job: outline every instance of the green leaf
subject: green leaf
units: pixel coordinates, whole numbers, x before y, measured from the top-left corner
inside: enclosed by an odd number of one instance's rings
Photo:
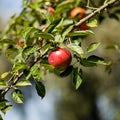
[[[110,16],[109,17],[113,19],[117,19],[115,20],[119,21],[119,16],[116,14],[112,13],[108,15]]]
[[[54,71],[55,67],[49,64],[41,63],[41,67],[42,66],[46,68],[51,71]]]
[[[86,24],[90,27],[97,27],[98,23],[96,19],[92,19],[94,20],[90,20],[89,23]]]
[[[92,55],[88,57],[87,60],[88,62],[89,60],[89,64],[90,63],[96,64],[107,65],[107,64],[104,60],[103,58],[93,55]]]
[[[22,86],[28,86],[32,85],[30,81],[29,80],[21,79],[16,83],[16,86],[20,87],[19,86],[21,87]]]
[[[1,41],[0,39],[0,44],[7,44],[12,45],[16,44],[15,41],[14,41],[10,39],[2,39]]]
[[[33,46],[35,47],[31,46],[29,46],[25,48],[22,52],[22,56],[24,59],[30,55],[31,54],[35,52],[38,48],[38,46]]]
[[[4,108],[6,106],[6,102],[4,101],[0,101],[0,110]]]
[[[47,41],[47,39],[51,40],[49,39],[53,40],[54,40],[54,36],[53,35],[49,33],[41,32],[42,33],[38,33],[37,32],[36,37],[40,37],[46,39]]]
[[[65,28],[62,32],[62,36],[63,40],[60,42],[63,42],[65,38],[68,34],[73,28],[73,26],[69,26],[65,27]]]
[[[72,8],[69,6],[72,6],[70,5],[74,3],[74,0],[69,0],[71,1],[68,0],[66,1],[64,1],[59,4],[56,9],[55,14],[55,15],[59,15],[64,12],[68,11]]]
[[[7,111],[11,109],[12,109],[13,105],[7,105],[1,110],[5,115]]]
[[[7,83],[4,81],[6,80],[0,79],[0,90],[5,89],[3,88],[7,87]]]
[[[14,90],[11,94],[11,98],[17,103],[21,103],[20,104],[24,102],[24,98],[22,92],[19,90],[18,89]]]
[[[73,84],[76,90],[77,89],[80,87],[80,86],[82,82],[82,70],[81,69],[77,67],[78,68],[74,68],[73,71]]]
[[[52,48],[52,44],[51,43],[47,43],[47,44],[43,46],[40,50],[41,54],[48,50]]]
[[[73,70],[73,66],[69,66],[66,70],[61,73],[60,74],[61,77],[65,77],[69,75],[72,71]]]
[[[27,38],[32,35],[35,36],[38,32],[39,34],[40,30],[36,28],[32,27],[27,27],[23,30],[21,30],[20,35],[20,37],[24,39],[29,39]]]
[[[2,115],[0,115],[0,120],[3,120]]]
[[[81,65],[85,66],[86,67],[91,67],[96,66],[96,63],[94,63],[85,58],[80,61]]]
[[[83,49],[81,49],[83,48],[73,43],[70,44],[68,44],[67,47],[71,50],[72,50],[74,54],[75,54],[79,57],[83,57],[84,53]]]
[[[14,48],[8,48],[6,51],[6,55],[9,57],[13,55],[15,55],[16,52],[18,52],[18,49],[17,49],[13,47]]]
[[[95,34],[90,30],[86,30],[82,31],[83,30],[79,31],[75,31],[68,34],[68,36],[85,36],[91,34]]]
[[[47,33],[49,33],[50,31],[50,33],[55,29],[58,24],[60,24],[61,20],[62,19],[55,19],[47,28],[45,31]]]
[[[100,43],[98,42],[93,42],[95,43],[91,43],[87,49],[87,52],[91,52],[95,50],[99,47]]]
[[[46,92],[45,87],[42,82],[37,81],[36,84],[36,89],[38,94],[42,99],[44,97]]]
[[[16,71],[27,68],[27,64],[19,62],[15,63],[12,69],[14,71]]]
[[[2,75],[1,73],[1,78],[3,79],[9,75],[10,71],[6,72],[5,71]]]
[[[41,77],[40,65],[39,67],[38,64],[34,64],[36,65],[32,66],[31,71],[30,69],[31,75],[32,75],[34,79],[40,79]]]

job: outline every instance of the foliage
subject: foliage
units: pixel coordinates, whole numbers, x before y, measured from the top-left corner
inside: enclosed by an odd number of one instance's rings
[[[6,31],[4,31],[1,37],[0,44],[0,48],[5,54],[9,60],[13,65],[10,71],[6,72],[1,75],[0,82],[0,110],[4,113],[13,107],[9,103],[5,98],[6,93],[11,89],[12,90],[11,94],[11,98],[17,103],[24,103],[24,96],[21,91],[20,87],[31,85],[30,79],[33,79],[36,85],[35,87],[38,94],[42,99],[45,95],[45,87],[41,80],[44,79],[44,75],[46,74],[46,71],[53,72],[61,77],[69,76],[67,75],[72,74],[73,79],[72,83],[76,90],[79,88],[82,82],[83,76],[84,71],[82,70],[82,66],[87,67],[92,67],[98,65],[102,65],[109,66],[109,63],[106,63],[102,57],[93,54],[93,51],[97,49],[101,44],[98,42],[94,42],[89,45],[85,50],[82,46],[82,41],[89,35],[95,35],[91,28],[96,26],[103,20],[103,18],[108,16],[117,20],[119,20],[118,16],[117,16],[120,12],[119,6],[119,2],[114,0],[110,0],[116,2],[116,4],[111,3],[110,6],[107,0],[103,0],[99,2],[97,6],[92,2],[88,0],[87,2],[78,0],[74,0],[68,1],[70,0],[60,1],[62,0],[51,2],[48,0],[37,0],[36,2],[27,0],[23,0],[23,9],[18,16],[14,15],[11,17],[11,21]],[[62,71],[48,64],[48,52],[58,47],[62,47],[66,48],[70,50],[72,54],[72,62],[70,66],[66,70]],[[78,6],[82,6],[86,12],[86,17],[82,18],[85,19],[83,22],[87,21],[87,24],[90,28],[89,30],[80,30],[80,24],[83,23],[78,24],[76,23],[80,22],[77,17],[72,19],[70,16],[70,12],[73,8]],[[49,5],[55,9],[55,12],[51,15],[48,9]],[[106,6],[105,8],[109,6],[108,10],[109,12],[104,11],[100,12],[102,10],[100,6],[104,6],[105,4]],[[98,10],[97,15],[93,14],[88,20],[87,16],[91,14]],[[87,11],[91,12],[87,14]],[[3,49],[4,46],[4,51]]]

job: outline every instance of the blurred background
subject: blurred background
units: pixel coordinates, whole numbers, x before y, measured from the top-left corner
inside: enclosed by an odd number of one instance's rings
[[[97,41],[101,42],[100,46],[93,54],[104,57],[106,61],[113,61],[114,64],[108,70],[104,66],[100,66],[89,68],[83,68],[84,72],[84,80],[81,86],[77,91],[73,88],[72,84],[71,76],[60,78],[53,74],[46,75],[43,82],[44,82],[46,89],[46,94],[45,98],[41,99],[37,94],[35,88],[34,90],[34,85],[29,87],[23,88],[22,90],[24,94],[25,98],[25,103],[20,105],[13,103],[14,105],[13,109],[7,112],[7,114],[3,116],[4,120],[61,120],[120,120],[120,73],[119,75],[120,69],[120,49],[119,51],[120,43],[120,24],[117,20],[107,18],[100,24],[98,28],[94,28],[95,35],[90,35],[84,40],[82,44],[85,49],[90,43]],[[10,16],[14,14],[19,14],[22,8],[22,0],[0,0],[0,31],[6,28],[9,21]],[[0,57],[0,74],[8,70],[11,66],[3,54]],[[106,49],[106,46],[110,46],[114,45],[115,49]],[[9,99],[9,94],[8,97]]]

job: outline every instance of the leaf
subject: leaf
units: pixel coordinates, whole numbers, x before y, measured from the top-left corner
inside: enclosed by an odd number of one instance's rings
[[[78,68],[74,68],[73,71],[73,84],[75,87],[75,89],[78,89],[80,86],[82,82],[82,70],[81,69],[77,67]]]
[[[19,86],[21,87],[22,86],[28,86],[32,85],[30,81],[29,80],[21,79],[16,83],[16,86],[20,87]]]
[[[2,115],[0,115],[0,120],[3,120]]]
[[[8,48],[6,51],[6,55],[9,57],[13,55],[17,52],[18,52],[18,49],[17,49],[13,47],[14,48]]]
[[[98,42],[93,42],[95,43],[91,43],[87,49],[87,52],[91,52],[95,50],[99,47],[100,43]]]
[[[46,28],[45,32],[48,33],[50,32],[51,33],[61,21],[61,19],[56,19]]]
[[[62,32],[62,36],[63,40],[60,42],[63,42],[65,38],[68,34],[73,28],[73,26],[69,26],[65,27],[65,28]]]
[[[74,54],[75,54],[79,57],[83,57],[84,53],[83,49],[81,49],[83,48],[73,43],[69,44],[66,46],[74,52]]]
[[[6,44],[4,43],[11,45],[15,45],[16,44],[15,41],[14,41],[10,39],[2,39],[1,41],[0,39],[0,44]]]
[[[55,67],[49,64],[41,63],[41,67],[42,66],[46,68],[51,71],[54,71]]]
[[[38,48],[38,46],[34,46],[33,48],[33,46],[29,46],[25,48],[22,52],[22,56],[24,59],[31,54],[35,52]]]
[[[3,79],[9,75],[10,71],[6,72],[5,71],[2,75],[1,73],[1,78]]]
[[[2,109],[6,106],[6,102],[2,100],[1,102],[0,100],[0,111]]]
[[[7,105],[1,110],[5,115],[7,111],[11,109],[12,109],[13,105]]]
[[[71,9],[70,6],[70,5],[74,3],[74,1],[72,0],[69,1],[69,0],[65,1],[64,1],[59,4],[56,9],[55,14],[55,15],[59,15],[64,12],[69,11]]]
[[[93,55],[91,57],[90,55],[87,59],[87,61],[89,61],[91,63],[104,65],[108,65],[107,64],[104,60],[103,58]]]
[[[37,63],[36,65],[35,63],[34,67],[33,65],[30,71],[30,72],[34,79],[40,79],[41,77],[41,73],[40,68]]]
[[[98,23],[99,22],[95,19],[91,20],[90,19],[89,23],[86,24],[90,27],[97,27]]]
[[[31,35],[34,35],[40,32],[40,30],[34,27],[27,27],[23,30],[21,30],[20,35],[20,37],[24,39],[29,39],[27,38]]]
[[[36,84],[36,89],[38,94],[42,99],[44,97],[46,92],[45,87],[42,82],[37,81]]]
[[[52,34],[43,32],[39,32],[41,33],[37,33],[36,36],[36,37],[40,37],[45,39],[49,39],[54,40],[54,36]]]
[[[96,63],[94,63],[90,61],[85,58],[80,61],[81,65],[85,66],[86,67],[91,67],[96,66]]]
[[[7,87],[7,83],[4,81],[6,80],[0,79],[0,90],[5,89],[3,88]]]
[[[14,90],[11,94],[11,98],[17,103],[21,103],[20,104],[24,102],[24,98],[22,92],[19,90],[18,89]]]
[[[61,73],[60,74],[61,77],[65,77],[69,75],[72,71],[73,70],[73,66],[69,66],[66,70]]]
[[[82,31],[83,30],[79,31],[75,31],[68,34],[68,36],[85,36],[91,34],[95,34],[90,30],[86,30]]]
[[[19,62],[15,63],[12,69],[14,71],[16,71],[27,68],[27,64]]]
[[[119,18],[116,14],[112,13],[108,15],[110,16],[109,17],[117,20],[118,22],[119,20]]]

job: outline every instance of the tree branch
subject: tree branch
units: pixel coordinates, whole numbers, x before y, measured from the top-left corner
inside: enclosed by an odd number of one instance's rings
[[[12,76],[12,78],[10,78],[11,79],[11,81],[13,80],[13,82],[12,83],[2,90],[1,94],[0,94],[0,98],[4,97],[4,96],[19,80],[24,75],[24,72],[20,72],[19,75],[14,79],[14,75]],[[34,66],[48,52],[49,49],[46,49],[46,51],[43,52],[41,55],[36,58],[36,59],[30,67],[29,69],[31,69],[32,66]],[[44,47],[44,46],[43,46]],[[14,80],[13,79],[14,79]]]
[[[75,27],[80,25],[84,22],[88,20],[94,16],[98,13],[99,13],[106,8],[115,3],[119,1],[120,1],[120,0],[111,0],[111,1],[103,5],[97,9],[87,16],[82,19],[77,23],[76,22]]]

